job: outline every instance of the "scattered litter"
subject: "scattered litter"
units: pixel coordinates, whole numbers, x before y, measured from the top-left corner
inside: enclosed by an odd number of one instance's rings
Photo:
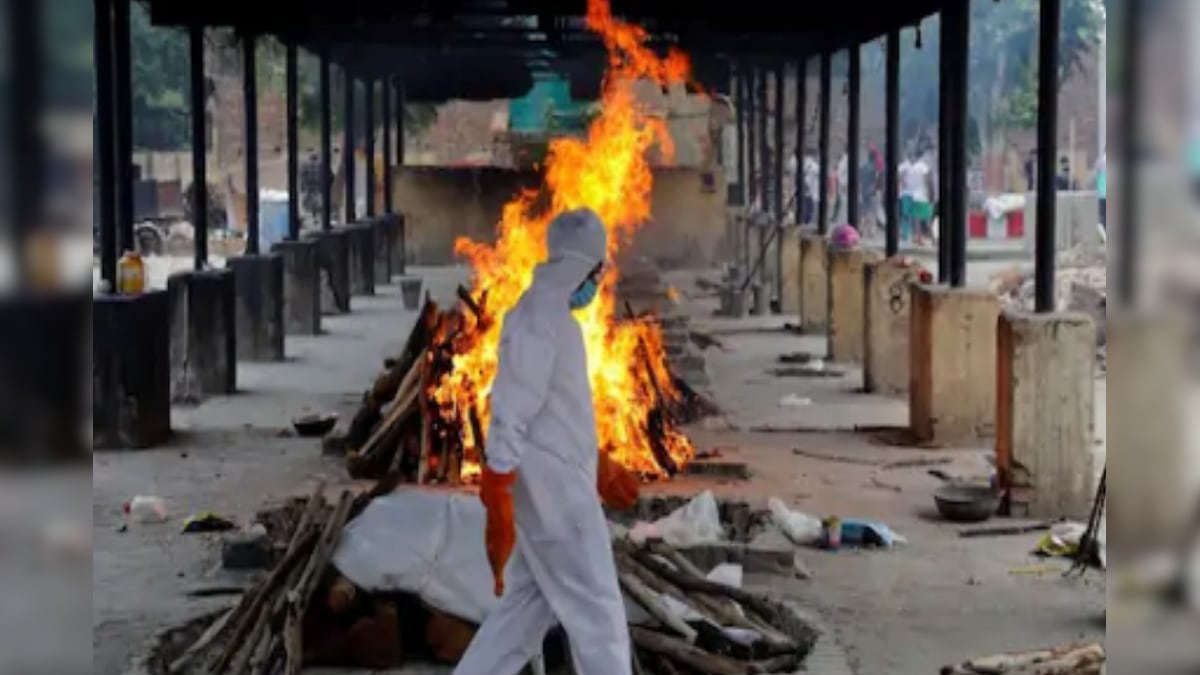
[[[892,531],[887,525],[879,522],[854,519],[842,519],[841,524],[841,537],[844,544],[855,546],[880,547],[890,547],[907,543],[906,539]]]
[[[829,368],[823,363],[818,364],[772,369],[767,372],[775,377],[799,377],[822,378],[836,378],[844,376],[845,372],[841,370],[833,368]]]
[[[1009,571],[1010,575],[1017,576],[1041,576],[1047,574],[1056,574],[1062,571],[1061,566],[1046,564],[1040,564],[1017,567]]]
[[[629,539],[638,545],[652,539],[661,539],[672,546],[685,547],[722,541],[724,537],[717,501],[711,491],[704,491],[685,505],[661,519],[652,523],[639,522],[632,527],[629,534]]]
[[[779,402],[779,407],[805,407],[811,405],[813,401],[810,398],[802,397],[796,394],[787,394]]]
[[[209,511],[202,511],[191,516],[185,521],[182,532],[186,534],[220,532],[229,531],[237,528],[233,522],[214,513]]]
[[[1064,521],[1051,527],[1049,532],[1040,538],[1034,550],[1035,554],[1046,557],[1061,557],[1074,558],[1077,554],[1080,542],[1087,528],[1085,524],[1072,521]]]
[[[915,458],[917,459],[900,460],[887,463],[881,466],[881,470],[887,471],[891,470],[917,468],[922,468],[947,465],[954,461],[950,458]]]
[[[807,364],[815,360],[822,360],[809,353],[803,352],[796,352],[794,353],[779,355],[778,360],[781,364]]]
[[[768,500],[768,508],[772,515],[773,523],[789,541],[797,545],[816,545],[821,539],[823,530],[821,521],[817,518],[803,512],[791,510],[779,498],[773,497]]]
[[[129,521],[140,524],[161,523],[167,520],[167,508],[163,499],[153,496],[135,496],[132,500],[124,505],[124,513]]]
[[[695,459],[698,460],[704,460],[717,459],[723,457],[722,449],[718,447],[719,448],[713,448],[709,450],[702,450],[696,452]]]

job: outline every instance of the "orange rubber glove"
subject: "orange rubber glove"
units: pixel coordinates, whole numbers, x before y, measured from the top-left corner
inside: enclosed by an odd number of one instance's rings
[[[639,485],[637,477],[631,472],[605,454],[601,453],[597,469],[597,490],[604,503],[612,509],[621,510],[631,509],[636,503],[639,495]]]
[[[487,556],[494,575],[494,592],[497,597],[502,596],[504,589],[504,573],[505,567],[515,547],[516,533],[511,489],[516,479],[516,472],[504,474],[494,472],[485,466],[482,474],[480,498],[485,507],[487,516],[485,537]]]

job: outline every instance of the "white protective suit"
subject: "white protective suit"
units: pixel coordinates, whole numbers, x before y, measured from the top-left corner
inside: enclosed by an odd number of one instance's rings
[[[491,395],[492,416],[487,437],[487,463],[494,472],[517,472],[513,493],[517,546],[505,572],[506,590],[496,610],[488,616],[455,671],[455,675],[515,675],[540,651],[546,632],[558,622],[566,631],[578,675],[628,675],[632,669],[625,610],[615,571],[608,527],[597,492],[598,444],[582,331],[568,308],[569,297],[606,255],[606,232],[597,215],[587,209],[561,213],[548,228],[549,261],[536,268],[534,281],[505,319],[501,335],[499,367]]]

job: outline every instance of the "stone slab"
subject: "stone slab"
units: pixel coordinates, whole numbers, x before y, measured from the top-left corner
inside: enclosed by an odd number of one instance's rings
[[[997,329],[997,361],[996,468],[1002,484],[1010,489],[1012,516],[1045,519],[1070,518],[1086,522],[1092,506],[1095,473],[1094,418],[1095,325],[1086,314],[1043,314],[1003,313]]]
[[[170,308],[170,365],[172,401],[194,404],[211,396],[233,393],[236,389],[237,355],[235,283],[232,270],[213,270],[176,273],[167,279]]]
[[[878,252],[859,248],[846,250],[838,249],[830,250],[828,254],[829,313],[828,320],[828,355],[831,361],[840,363],[859,364],[863,362],[865,347],[865,329],[864,312],[865,294],[864,269],[867,263],[878,260],[880,256]]]
[[[939,286],[919,285],[913,287],[910,348],[910,425],[915,441],[925,444],[948,445],[971,442],[994,435],[996,403],[996,328],[999,315],[999,301],[990,291]]]
[[[10,465],[55,463],[87,457],[89,450],[88,433],[85,426],[87,367],[86,337],[92,309],[89,292],[81,291],[42,294],[16,293],[11,291],[0,295],[0,417],[0,456]]]
[[[345,228],[349,236],[349,261],[351,295],[370,296],[375,295],[375,233],[374,226],[369,223],[354,223]]]
[[[237,346],[238,358],[247,361],[267,362],[284,360],[285,354],[285,317],[284,258],[276,254],[254,256],[242,256],[231,258],[227,261],[227,266],[234,274],[236,304]]]
[[[801,304],[800,308],[801,326],[806,333],[823,333],[828,327],[828,268],[827,243],[826,238],[813,233],[802,233],[800,243]]]
[[[168,441],[171,435],[170,304],[167,291],[152,291],[136,296],[102,295],[93,299],[93,393],[93,444],[98,449],[141,449],[155,447]]]
[[[312,240],[278,242],[271,250],[283,258],[284,321],[286,334],[294,335],[317,335],[321,333],[321,272],[319,242]]]
[[[320,266],[320,305],[323,316],[336,315],[349,313],[351,309],[350,258],[349,233],[345,230],[337,229],[314,233],[309,237],[318,243]]]
[[[909,390],[910,379],[911,286],[919,281],[918,269],[900,264],[894,259],[868,263],[864,269],[864,333],[864,391],[891,396],[905,396]]]

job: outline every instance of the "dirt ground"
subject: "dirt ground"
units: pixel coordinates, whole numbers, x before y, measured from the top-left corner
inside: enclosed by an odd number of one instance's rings
[[[649,487],[646,491],[692,494],[702,489],[763,505],[773,495],[810,514],[882,520],[907,539],[908,544],[887,551],[800,552],[813,578],[750,577],[751,586],[803,605],[827,633],[807,671],[824,675],[926,675],[953,661],[999,651],[1105,638],[1105,583],[1098,574],[1081,581],[1063,581],[1057,561],[1029,573],[1028,566],[1047,564],[1029,555],[1037,535],[967,540],[933,515],[931,493],[938,483],[924,468],[886,469],[884,463],[913,458],[949,458],[943,469],[962,476],[986,474],[988,446],[930,451],[894,447],[849,430],[855,425],[903,425],[907,418],[907,402],[857,393],[862,376],[852,369],[842,379],[778,378],[768,373],[781,353],[804,351],[823,354],[824,340],[758,329],[781,325],[785,319],[712,320],[707,299],[685,302],[697,326],[715,332],[726,347],[707,351],[714,396],[725,409],[732,428],[714,419],[688,430],[700,449],[720,449],[726,460],[746,462],[754,476],[748,481],[692,477]],[[197,510],[213,510],[245,524],[261,506],[310,491],[316,479],[328,479],[331,491],[347,482],[337,461],[320,457],[319,442],[288,436],[289,419],[304,412],[330,409],[348,415],[385,357],[397,350],[415,317],[402,309],[397,288],[387,285],[376,298],[355,298],[353,314],[326,319],[326,336],[288,339],[287,363],[240,366],[238,394],[175,410],[176,438],[169,447],[141,452],[96,454],[93,464],[93,629],[94,673],[124,673],[155,631],[227,604],[230,600],[190,600],[188,591],[230,580],[220,568],[218,536],[178,534],[184,517]],[[139,493],[166,498],[172,519],[163,525],[137,525],[122,534],[122,504]],[[418,269],[436,298],[450,300],[464,269]],[[762,425],[804,427],[807,433],[754,433],[749,428]],[[1099,379],[1098,431],[1104,429],[1104,381]],[[798,407],[779,406],[788,393],[810,401]]]

